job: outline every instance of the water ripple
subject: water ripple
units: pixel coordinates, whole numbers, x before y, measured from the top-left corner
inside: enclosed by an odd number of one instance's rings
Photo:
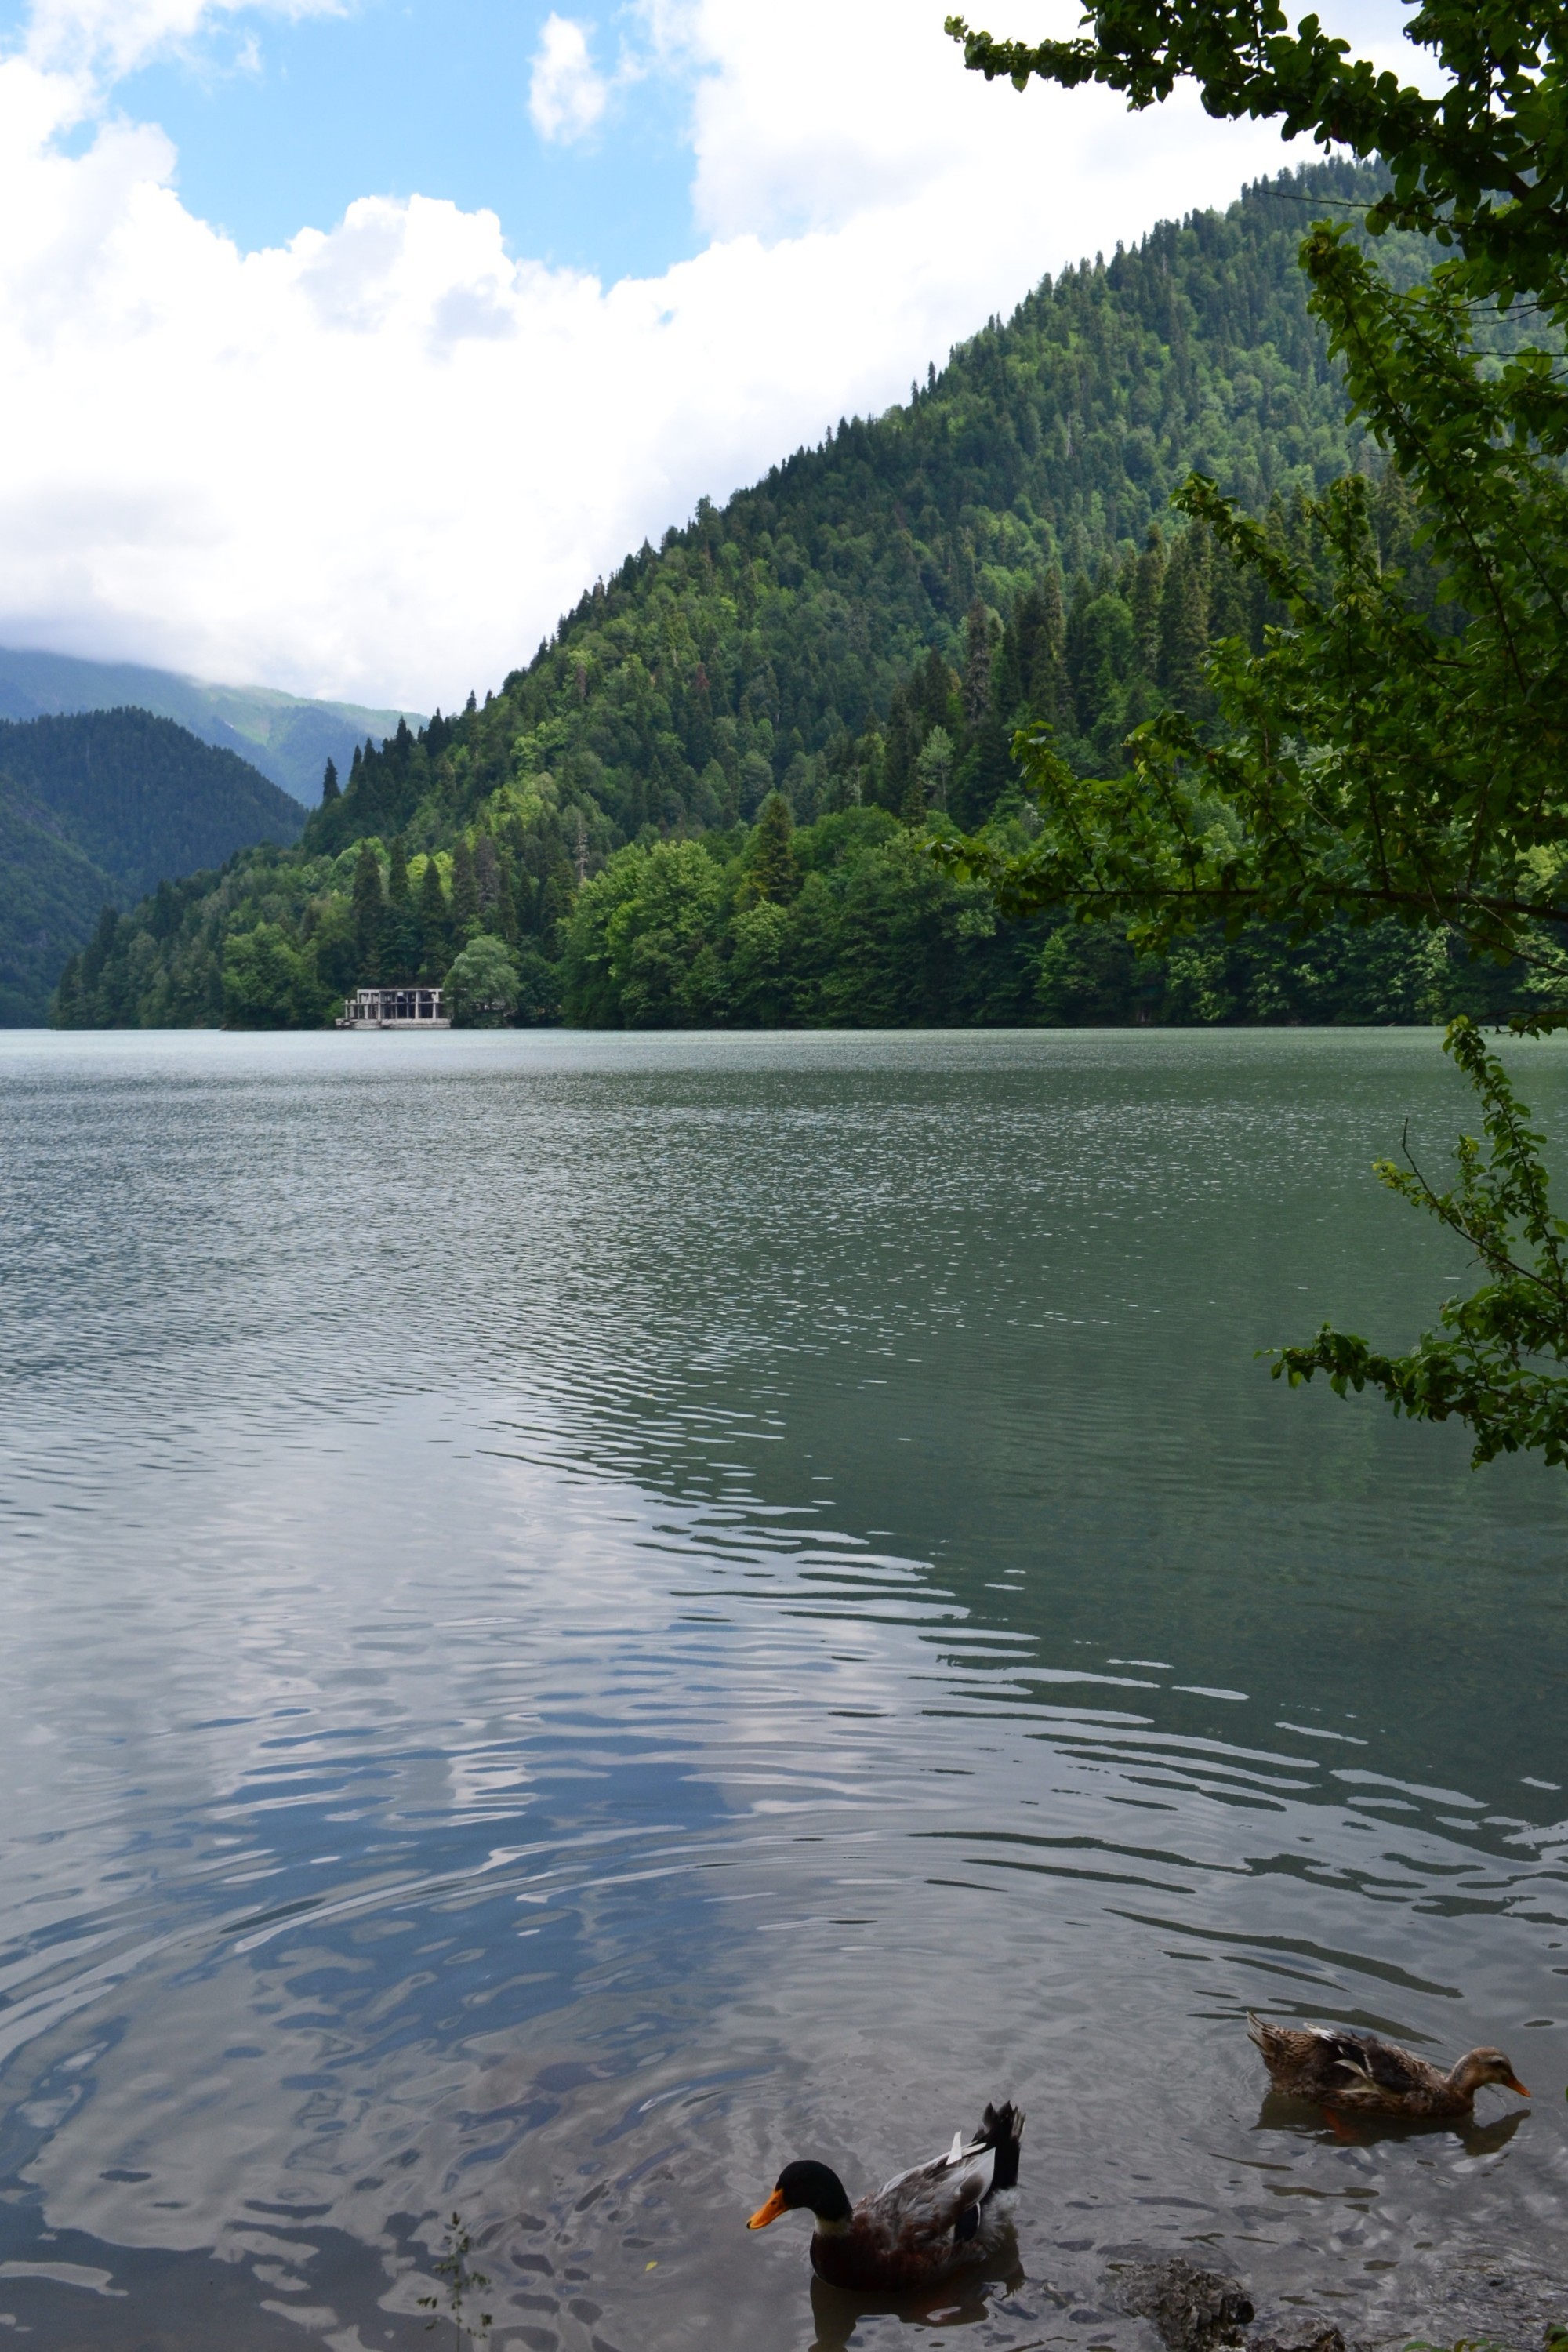
[[[1568,1839],[1551,1738],[1566,1652],[1558,1484],[1518,1464],[1470,1479],[1460,1443],[1270,1387],[1251,1351],[1352,1300],[1368,1321],[1414,1328],[1447,1265],[1363,1177],[1409,1108],[1452,1125],[1458,1102],[1427,1038],[594,1039],[510,1036],[384,1042],[375,1055],[322,1038],[0,1039],[11,1176],[0,1265],[0,1360],[16,1408],[0,1447],[7,1642],[0,1661],[0,1744],[10,1793],[0,1906],[0,2312],[58,2346],[190,2345],[420,2344],[438,2214],[461,2207],[494,2280],[500,2344],[662,2352],[722,2315],[757,2352],[847,2341],[805,2289],[801,2246],[737,2228],[785,2156],[820,2152],[858,2183],[938,2143],[1003,2088],[1032,2107],[1018,2284],[995,2283],[959,2313],[984,2344],[1139,2341],[1104,2305],[1103,2263],[1131,2241],[1223,2250],[1280,2315],[1323,2293],[1363,2335],[1455,2334],[1477,2264],[1524,2282],[1550,2255],[1568,2166],[1559,2098],[1514,2121],[1494,2097],[1469,2134],[1344,2140],[1263,2102],[1245,2010],[1370,2023],[1437,2053],[1499,2039],[1539,2091],[1565,2074]],[[1545,1061],[1531,1071],[1546,1122],[1562,1125],[1568,1092]]]

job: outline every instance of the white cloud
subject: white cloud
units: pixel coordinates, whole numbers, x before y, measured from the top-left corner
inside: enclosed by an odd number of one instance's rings
[[[542,138],[556,143],[569,143],[585,136],[601,120],[608,100],[609,85],[594,67],[589,53],[587,30],[581,23],[552,13],[542,28],[532,64],[529,100],[530,117]]]
[[[184,208],[172,184],[174,152],[157,130],[105,118],[87,152],[68,158],[50,142],[72,101],[49,58],[65,53],[68,17],[85,44],[121,17],[142,45],[200,30],[200,0],[46,0],[51,39],[0,67],[0,640],[160,662],[216,677],[425,707],[500,682],[595,577],[709,495],[721,499],[844,414],[879,412],[994,310],[1006,310],[1043,273],[1198,203],[1223,202],[1282,152],[1267,126],[1215,126],[1189,98],[1134,119],[1101,91],[1015,93],[966,76],[928,0],[799,0],[787,11],[741,0],[648,0],[644,20],[661,56],[693,74],[694,197],[708,247],[658,278],[609,285],[509,253],[498,219],[433,198],[360,200],[331,235],[305,229],[288,247],[247,255]]]
[[[136,69],[162,51],[187,44],[213,20],[258,10],[290,18],[342,13],[343,0],[33,0],[26,40],[26,57],[40,68],[87,78],[101,77],[110,80]]]

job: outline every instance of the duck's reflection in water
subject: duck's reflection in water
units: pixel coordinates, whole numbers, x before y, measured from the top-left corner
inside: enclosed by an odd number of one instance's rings
[[[1018,2293],[1026,2283],[1015,2237],[1010,2228],[990,2260],[919,2295],[873,2296],[838,2289],[812,2275],[811,2305],[816,2331],[811,2352],[850,2352],[860,2321],[890,2315],[928,2328],[969,2326],[996,2316],[1006,2298]]]
[[[1255,2128],[1346,2146],[1367,2147],[1383,2142],[1451,2137],[1458,2140],[1468,2157],[1479,2158],[1500,2153],[1529,2116],[1529,2108],[1517,2108],[1483,2123],[1473,2115],[1465,2118],[1418,2118],[1353,2116],[1271,2090],[1263,2097]]]

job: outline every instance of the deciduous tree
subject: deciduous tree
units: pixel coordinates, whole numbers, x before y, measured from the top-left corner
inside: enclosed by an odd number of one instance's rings
[[[1366,244],[1342,220],[1313,225],[1300,257],[1352,400],[1415,509],[1412,548],[1439,580],[1437,605],[1381,553],[1365,477],[1346,476],[1304,508],[1311,544],[1293,550],[1197,472],[1176,497],[1191,526],[1168,563],[1158,603],[1162,680],[1180,703],[1135,730],[1125,772],[1086,782],[1060,757],[1048,724],[1026,727],[1016,746],[1044,823],[1022,853],[983,841],[947,844],[944,856],[1013,913],[1064,905],[1082,920],[1117,913],[1134,946],[1154,950],[1215,922],[1233,937],[1258,917],[1287,924],[1295,938],[1385,919],[1456,934],[1472,953],[1552,963],[1568,911],[1568,395],[1560,356],[1568,317],[1568,12],[1559,0],[1424,0],[1405,30],[1441,68],[1442,90],[1431,96],[1359,58],[1309,15],[1292,30],[1278,0],[1100,0],[1074,40],[1001,41],[950,17],[969,67],[991,79],[1107,84],[1142,110],[1192,79],[1213,116],[1264,118],[1383,162],[1390,183],[1365,215]],[[1568,1461],[1568,1390],[1538,1360],[1568,1358],[1568,1286],[1534,1135],[1500,1064],[1464,1024],[1448,1040],[1480,1097],[1490,1149],[1462,1141],[1458,1188],[1439,1195],[1417,1173],[1384,1167],[1383,1176],[1472,1244],[1489,1279],[1401,1360],[1326,1327],[1312,1348],[1287,1351],[1279,1365],[1294,1381],[1324,1370],[1339,1389],[1373,1382],[1404,1411],[1469,1422],[1479,1459],[1523,1445]],[[1205,656],[1224,562],[1257,580],[1282,616],[1258,648],[1235,633]],[[1393,228],[1431,236],[1442,256],[1425,282],[1403,289],[1377,268],[1376,239]]]

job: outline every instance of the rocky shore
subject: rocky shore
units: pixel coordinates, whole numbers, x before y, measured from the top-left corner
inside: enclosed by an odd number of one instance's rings
[[[1107,2268],[1106,2299],[1117,2311],[1147,2320],[1168,2352],[1220,2352],[1220,2347],[1241,2347],[1241,2352],[1385,2352],[1415,2340],[1446,2346],[1498,2347],[1504,2352],[1568,2352],[1568,2287],[1540,2273],[1458,2268],[1444,2279],[1437,2300],[1445,2313],[1441,2329],[1435,2327],[1430,2296],[1422,2326],[1348,2336],[1330,2308],[1277,2307],[1258,2317],[1262,2298],[1238,2278],[1201,2268],[1185,2260],[1130,2249]],[[1324,2294],[1324,2306],[1343,2301],[1342,2293]]]

